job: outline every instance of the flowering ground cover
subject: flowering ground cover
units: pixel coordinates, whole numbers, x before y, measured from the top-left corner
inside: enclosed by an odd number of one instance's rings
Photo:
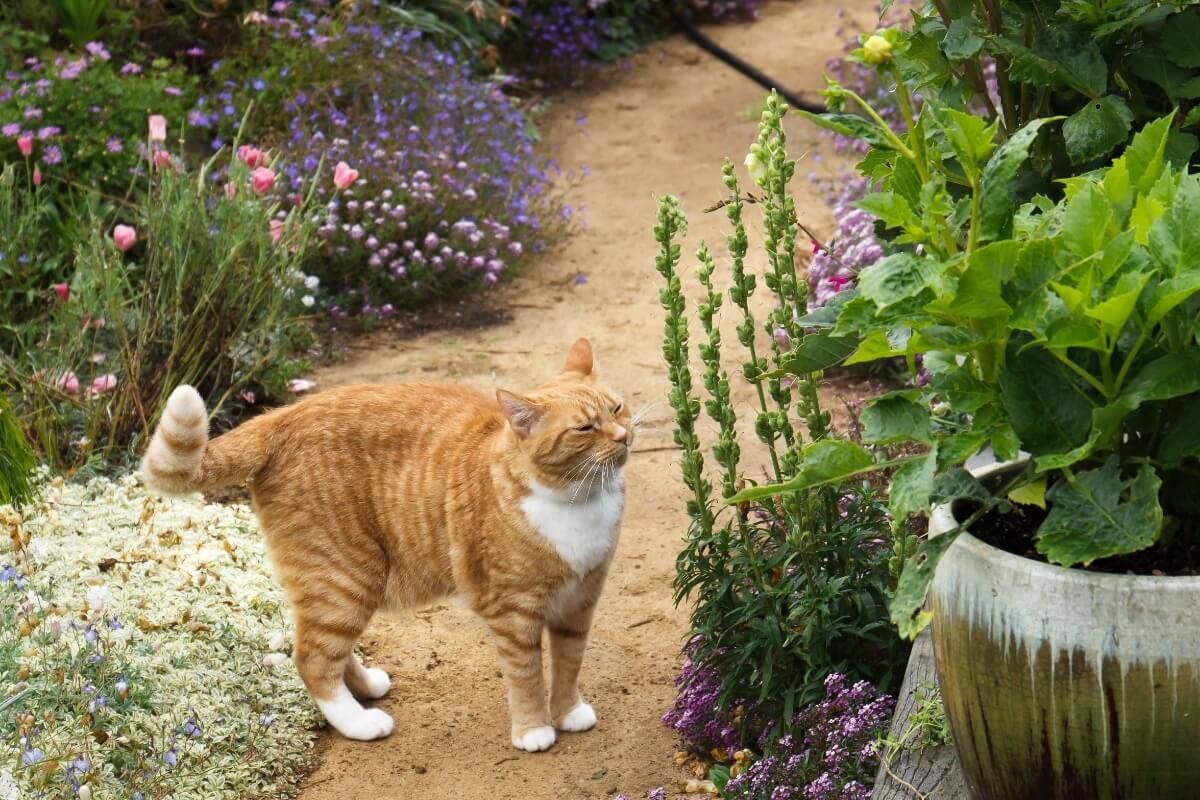
[[[168,501],[151,497],[130,478],[73,483],[43,478],[41,498],[20,510],[0,506],[0,518],[11,540],[0,556],[0,673],[15,680],[0,707],[0,798],[115,798],[139,800],[163,797],[243,798],[277,796],[293,787],[305,763],[318,716],[287,656],[290,629],[281,592],[265,564],[264,542],[248,507],[206,504],[198,497]]]

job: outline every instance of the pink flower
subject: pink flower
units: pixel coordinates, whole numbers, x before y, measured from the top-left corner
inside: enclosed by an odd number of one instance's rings
[[[17,144],[20,152],[23,157],[28,157],[32,154],[33,146],[33,137],[28,133],[17,138]]]
[[[153,142],[164,142],[166,138],[166,118],[161,115],[152,115],[148,117],[149,135],[149,139]]]
[[[153,155],[153,163],[156,168],[160,169],[164,169],[171,166],[172,162],[170,154],[162,150],[158,150]]]
[[[79,379],[75,373],[68,371],[59,376],[55,384],[57,388],[63,391],[74,394],[79,392],[80,386]]]
[[[57,283],[52,286],[52,289],[61,301],[65,301],[69,298],[70,289],[68,283]]]
[[[114,374],[105,374],[96,377],[93,381],[90,388],[89,393],[94,394],[101,394],[114,390],[117,382]]]
[[[35,165],[35,167],[32,179],[34,185],[39,187],[42,183],[42,175],[39,167]]]
[[[822,249],[820,243],[814,239],[809,239],[812,246],[812,254],[815,255],[821,252]]]
[[[293,394],[300,394],[308,391],[315,386],[314,382],[303,378],[293,379],[288,381],[288,391]]]
[[[265,166],[267,161],[267,154],[250,145],[243,145],[238,148],[238,157],[252,169]]]
[[[239,392],[240,398],[249,405],[254,405],[257,401],[256,394],[250,390],[244,389]]]
[[[224,190],[226,197],[232,199],[236,197],[237,193],[237,185],[231,181],[224,184]]]
[[[114,229],[112,235],[113,240],[120,251],[124,252],[132,248],[137,239],[137,235],[136,231],[133,227],[119,224]]]
[[[359,178],[359,172],[355,169],[350,168],[343,160],[336,165],[334,173],[334,178],[335,186],[340,190],[344,190],[354,183]]]
[[[839,292],[851,283],[850,278],[839,275],[833,275],[828,278],[828,283],[832,286],[835,292]]]
[[[269,223],[269,231],[272,242],[278,242],[282,235],[284,227],[284,223],[281,221],[273,218]]]
[[[275,180],[275,175],[273,171],[265,167],[258,167],[252,172],[251,177],[252,185],[255,192],[260,195],[264,194],[274,186]]]

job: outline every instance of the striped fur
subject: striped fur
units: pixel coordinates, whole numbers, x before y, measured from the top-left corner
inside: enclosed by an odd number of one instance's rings
[[[389,735],[392,723],[380,709],[363,709],[358,700],[378,698],[390,687],[385,673],[362,666],[351,649],[375,612],[420,606],[453,596],[480,616],[491,632],[508,689],[513,745],[524,750],[545,750],[555,742],[555,730],[585,730],[595,723],[595,713],[580,695],[577,681],[595,609],[615,546],[624,489],[622,469],[633,441],[631,416],[618,397],[595,379],[590,343],[582,339],[573,346],[562,374],[526,396],[501,391],[494,399],[465,387],[420,383],[346,387],[325,392],[254,419],[209,442],[203,401],[190,386],[176,389],[142,461],[146,483],[162,492],[179,493],[247,480],[276,571],[289,597],[296,623],[295,661],[302,679],[332,725],[348,737],[364,739]],[[542,678],[542,635],[547,634],[552,663],[549,699]]]

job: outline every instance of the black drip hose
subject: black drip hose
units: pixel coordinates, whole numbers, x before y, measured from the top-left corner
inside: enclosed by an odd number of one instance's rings
[[[696,45],[740,72],[766,89],[773,89],[793,107],[820,114],[826,111],[824,107],[802,99],[780,85],[765,74],[728,51],[706,36],[687,20],[677,14],[677,20],[684,32]]]

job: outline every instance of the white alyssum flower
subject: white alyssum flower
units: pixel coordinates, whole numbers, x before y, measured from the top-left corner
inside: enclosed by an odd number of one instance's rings
[[[263,656],[262,663],[263,666],[275,668],[284,664],[288,661],[288,656],[279,652],[271,652]]]
[[[306,307],[312,307],[315,303],[315,298],[311,295],[304,295],[301,299],[302,304]]]
[[[268,638],[268,646],[271,651],[283,651],[286,646],[286,637],[283,632],[275,631],[270,634]]]
[[[316,290],[320,284],[320,278],[314,275],[309,275],[304,280],[305,287],[310,290]]]
[[[98,612],[103,612],[106,607],[110,605],[113,599],[113,595],[110,589],[106,585],[90,586],[86,595],[88,607],[92,610]]]

